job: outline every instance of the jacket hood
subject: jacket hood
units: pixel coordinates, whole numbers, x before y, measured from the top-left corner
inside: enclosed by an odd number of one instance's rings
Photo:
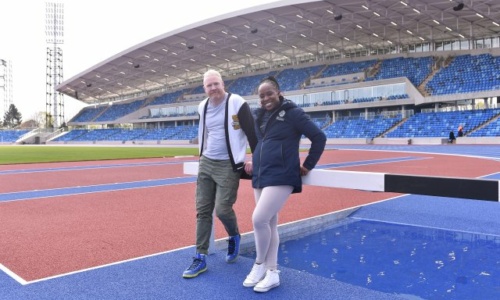
[[[279,109],[285,109],[296,108],[297,106],[293,101],[286,99],[282,102],[282,104]]]

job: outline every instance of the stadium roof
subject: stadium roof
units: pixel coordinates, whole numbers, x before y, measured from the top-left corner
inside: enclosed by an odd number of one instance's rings
[[[130,48],[88,69],[57,86],[57,91],[90,104],[144,96],[152,92],[172,90],[194,83],[201,83],[202,74],[209,68],[218,70],[225,75],[244,73],[248,70],[268,69],[283,65],[322,59],[344,53],[366,52],[393,47],[444,41],[455,41],[500,36],[500,0],[328,0],[322,1],[288,0],[273,2],[204,20],[164,34]]]

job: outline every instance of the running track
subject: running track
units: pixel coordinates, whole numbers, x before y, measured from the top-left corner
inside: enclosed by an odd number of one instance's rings
[[[223,283],[217,281],[218,269],[231,267],[221,264],[218,252],[209,261],[210,272],[193,280],[182,280],[181,273],[190,262],[193,250],[195,218],[193,198],[195,177],[182,175],[182,163],[197,158],[171,158],[163,159],[132,160],[74,163],[15,165],[0,166],[0,292],[0,299],[52,299],[56,298],[107,299],[131,299],[144,298],[185,299],[198,281],[218,286]],[[332,146],[323,156],[317,168],[420,175],[465,177],[472,178],[489,176],[496,179],[500,170],[500,146],[447,146]],[[302,194],[293,196],[280,215],[280,225],[399,196],[391,193],[370,193],[352,190],[315,187],[307,186]],[[251,212],[253,208],[253,195],[249,181],[242,181],[236,208],[242,233],[251,233]],[[242,258],[239,262],[243,267],[230,269],[237,284],[227,283],[231,288],[239,289],[251,263]],[[226,238],[220,223],[216,223],[216,239]],[[272,295],[284,297],[289,289],[277,289]],[[181,293],[170,287],[166,278],[172,278]],[[254,295],[247,290],[242,289],[245,298]],[[215,295],[211,288],[205,290]]]

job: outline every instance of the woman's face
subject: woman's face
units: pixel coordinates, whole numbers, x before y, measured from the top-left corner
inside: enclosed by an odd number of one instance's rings
[[[258,94],[260,99],[261,107],[267,110],[272,110],[278,107],[280,104],[279,95],[280,97],[280,91],[275,88],[271,83],[265,82],[260,85],[258,89]]]

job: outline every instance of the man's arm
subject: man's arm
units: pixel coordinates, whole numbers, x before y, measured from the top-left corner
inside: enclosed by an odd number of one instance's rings
[[[238,117],[240,124],[241,127],[247,138],[250,147],[252,152],[253,153],[257,144],[257,137],[255,132],[254,119],[251,112],[249,105],[245,101],[238,112]]]

